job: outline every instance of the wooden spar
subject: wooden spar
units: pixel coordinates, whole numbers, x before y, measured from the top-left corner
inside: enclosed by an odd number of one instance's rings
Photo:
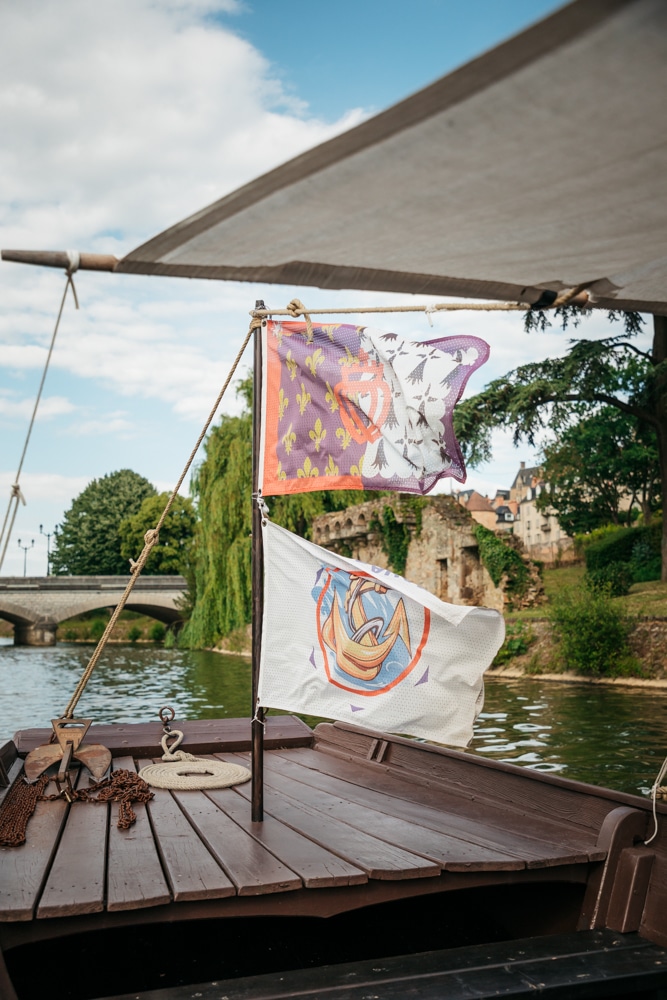
[[[64,251],[36,251],[14,250],[1,250],[1,260],[70,270],[114,271],[119,262],[118,258],[111,254],[75,253]]]
[[[263,568],[262,515],[257,498],[260,473],[259,466],[259,445],[261,429],[262,369],[262,356],[261,345],[262,327],[257,327],[254,332],[253,389],[252,479],[253,498],[252,503],[252,645],[252,784],[251,815],[252,822],[261,822],[263,818],[263,772],[264,716],[263,709],[257,705],[263,612]],[[256,308],[264,308],[263,300],[256,301]]]

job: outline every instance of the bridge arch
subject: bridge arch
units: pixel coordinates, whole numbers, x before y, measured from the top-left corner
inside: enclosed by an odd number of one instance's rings
[[[101,608],[116,608],[130,577],[73,577],[9,578],[0,579],[0,617],[14,624],[14,640],[16,645],[55,645],[57,626],[70,618]],[[147,615],[169,626],[183,620],[178,605],[186,589],[185,580],[179,576],[160,577],[146,576],[136,581],[125,609]]]

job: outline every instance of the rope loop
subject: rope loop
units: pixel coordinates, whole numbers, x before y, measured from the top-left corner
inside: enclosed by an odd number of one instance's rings
[[[313,342],[313,330],[311,318],[304,305],[299,298],[293,298],[287,306],[287,312],[295,319],[302,315],[306,323],[307,341],[309,344]]]

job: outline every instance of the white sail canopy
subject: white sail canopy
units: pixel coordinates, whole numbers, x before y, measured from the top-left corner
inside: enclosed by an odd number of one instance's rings
[[[578,0],[528,30],[361,125],[282,165],[147,242],[120,261],[118,271],[392,291],[535,300],[543,289],[559,290],[586,283],[601,306],[667,312],[667,4],[662,0]]]

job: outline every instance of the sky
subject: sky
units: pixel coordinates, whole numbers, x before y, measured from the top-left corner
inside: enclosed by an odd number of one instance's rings
[[[169,226],[266,171],[385,108],[561,6],[548,0],[340,0],[335,4],[305,0],[79,0],[24,0],[0,6],[0,244],[12,249],[67,249],[123,255]],[[248,312],[258,297],[280,309],[296,295],[311,307],[409,303],[408,296],[80,272],[74,277],[81,309],[68,297],[20,481],[27,505],[20,506],[2,575],[45,574],[48,538],[70,504],[91,480],[125,467],[146,476],[160,491],[173,488],[248,327]],[[0,521],[4,517],[64,287],[60,271],[0,263]],[[464,332],[483,337],[491,344],[491,360],[469,381],[468,395],[520,363],[564,351],[566,337],[556,330],[526,336],[520,314],[456,314],[433,316],[433,330],[424,316],[383,316],[382,326],[420,339]],[[509,435],[495,436],[493,462],[469,473],[467,485],[489,494],[510,485],[521,461],[538,462],[537,450],[513,447]],[[231,386],[220,411],[236,414],[240,405]],[[588,321],[587,334],[607,324],[597,317]],[[238,371],[249,371],[249,355]]]

